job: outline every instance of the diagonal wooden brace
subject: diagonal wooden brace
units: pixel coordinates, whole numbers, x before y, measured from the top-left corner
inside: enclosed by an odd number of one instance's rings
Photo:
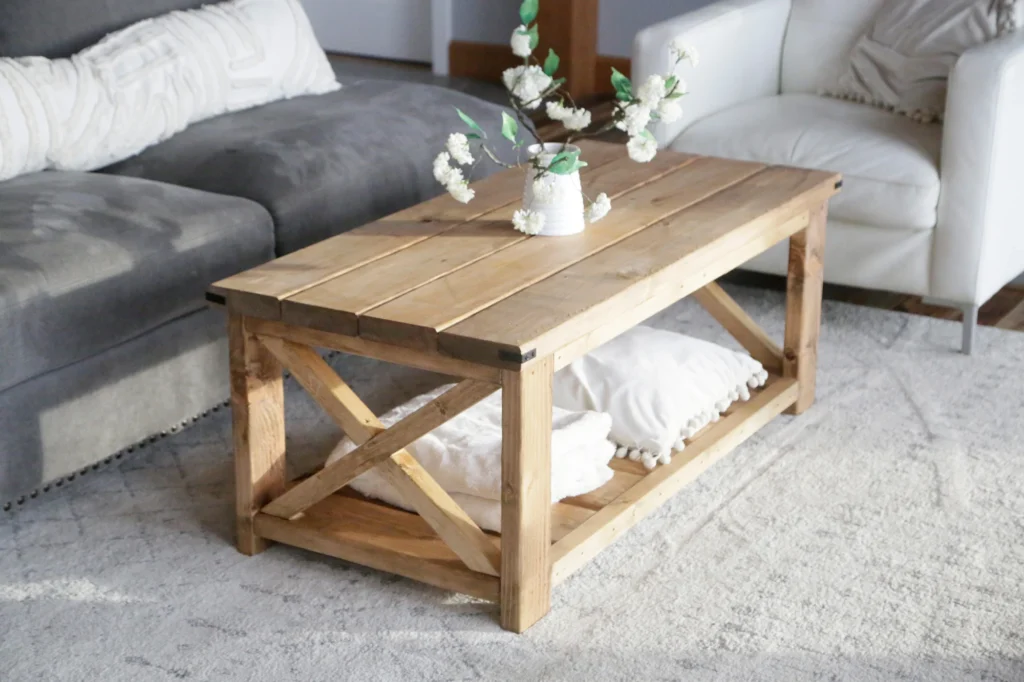
[[[378,468],[388,481],[417,511],[468,567],[479,572],[498,576],[500,564],[500,550],[493,540],[482,531],[406,450],[400,450],[382,460]],[[261,341],[304,388],[338,424],[352,440],[361,445],[387,430],[372,412],[316,352],[309,347],[273,337],[259,337]]]
[[[754,320],[750,317],[723,288],[714,281],[693,293],[699,303],[750,353],[752,357],[760,362],[769,373],[781,374],[783,365],[783,351]]]
[[[498,389],[498,385],[472,380],[465,380],[385,431],[378,432],[340,460],[322,469],[275,499],[262,509],[264,513],[290,519],[342,488],[358,476],[371,469],[411,443],[475,404]]]

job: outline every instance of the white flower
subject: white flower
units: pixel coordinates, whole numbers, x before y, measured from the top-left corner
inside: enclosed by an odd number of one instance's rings
[[[511,47],[513,52],[516,56],[524,58],[529,57],[532,52],[530,36],[525,25],[520,25],[513,33],[511,37]]]
[[[525,109],[535,109],[541,104],[541,97],[551,84],[553,80],[537,65],[513,67],[504,71],[502,77],[505,86],[520,102]]]
[[[449,135],[447,142],[446,147],[452,158],[460,164],[465,165],[471,164],[474,160],[470,151],[468,138],[463,133],[454,133]]]
[[[580,108],[573,108],[564,106],[561,102],[553,101],[547,103],[546,110],[548,117],[553,120],[562,122],[565,128],[571,130],[582,130],[589,126],[591,122],[591,113],[587,110]]]
[[[676,122],[682,115],[681,107],[676,100],[665,99],[657,106],[657,113],[661,121],[668,123]]]
[[[449,152],[441,152],[435,158],[433,165],[433,173],[436,180],[441,184],[447,186],[452,172],[458,170],[453,168],[449,165],[450,157]]]
[[[534,180],[532,184],[532,190],[534,199],[543,203],[549,202],[553,198],[555,189],[553,176],[548,174]]]
[[[467,181],[461,178],[461,172],[458,180],[451,181],[447,186],[448,191],[454,199],[462,203],[467,203],[475,197],[475,190],[469,187]]]
[[[590,223],[595,223],[607,215],[611,208],[611,202],[606,193],[600,193],[587,209],[587,221]]]
[[[616,127],[621,130],[625,131],[631,137],[638,135],[645,129],[650,120],[651,112],[649,108],[640,104],[630,104],[623,109],[625,115],[623,119],[616,122]]]
[[[519,209],[513,213],[512,221],[515,229],[529,235],[535,235],[540,233],[543,228],[545,220],[544,214],[525,209]]]
[[[657,150],[657,144],[653,136],[647,135],[638,135],[631,137],[627,144],[627,151],[630,158],[634,161],[640,163],[647,163],[655,157]]]
[[[665,80],[661,75],[653,74],[638,88],[637,97],[642,105],[650,109],[656,108],[665,95]]]
[[[693,67],[697,67],[699,62],[699,53],[695,47],[684,42],[679,38],[675,38],[670,45],[670,52],[676,60],[680,60],[685,59],[689,60]]]

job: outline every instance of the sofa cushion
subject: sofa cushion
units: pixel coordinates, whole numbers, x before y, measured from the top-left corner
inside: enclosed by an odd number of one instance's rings
[[[0,184],[0,389],[95,354],[205,305],[203,293],[209,283],[270,259],[272,255],[273,223],[264,209],[253,202],[137,179],[76,172],[48,172],[25,175]]]
[[[67,57],[99,41],[107,34],[139,21],[175,10],[194,8],[211,2],[207,0],[3,0],[0,4],[0,57],[44,56],[52,59]]]
[[[935,226],[940,185],[938,167],[942,129],[939,125],[917,123],[908,118],[861,104],[810,95],[795,94],[770,97],[748,101],[698,121],[671,144],[673,149],[700,154],[839,172],[844,176],[843,190],[830,201],[829,216],[855,223],[894,229],[929,230]]]
[[[430,198],[443,190],[432,177],[432,158],[443,149],[448,133],[465,129],[453,109],[459,107],[488,130],[491,137],[499,140],[500,109],[494,105],[446,88],[390,81],[367,80],[348,84],[339,92],[284,101],[204,121],[126,161],[110,166],[105,172],[136,176],[254,200],[266,207],[274,218],[278,254],[287,253]],[[480,163],[476,178],[497,167],[492,163]]]

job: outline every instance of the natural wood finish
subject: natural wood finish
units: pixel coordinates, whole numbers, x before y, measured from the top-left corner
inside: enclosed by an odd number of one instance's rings
[[[799,414],[809,408],[814,401],[818,338],[820,325],[824,259],[824,245],[827,216],[827,204],[823,202],[812,211],[808,228],[790,237],[784,351],[784,375],[798,379],[800,387],[799,397],[791,409],[790,414]]]
[[[360,335],[370,339],[427,350],[436,348],[438,333],[576,263],[590,257],[662,220],[747,178],[761,169],[761,165],[661,153],[651,163],[662,163],[663,172],[654,179],[622,196],[608,216],[577,235],[555,239],[530,239],[493,254],[489,258],[451,273],[370,311],[360,317]]]
[[[522,59],[515,56],[507,45],[473,41],[453,40],[449,44],[449,76],[459,78],[467,78],[486,82],[501,83],[501,76],[505,70],[522,64]]]
[[[757,394],[731,414],[710,427],[704,435],[688,444],[685,450],[674,455],[671,463],[658,467],[552,547],[553,583],[557,584],[579,569],[604,548],[645,517],[676,492],[796,401],[799,389],[794,379],[774,378]]]
[[[782,374],[783,351],[767,334],[736,302],[719,284],[712,282],[694,292],[695,299],[757,360],[771,373]]]
[[[289,519],[343,487],[354,479],[382,462],[391,455],[475,404],[498,389],[496,385],[469,380],[465,380],[385,431],[377,433],[343,458],[322,469],[274,500],[263,508],[264,513]]]
[[[631,62],[630,58],[626,57],[606,55],[598,55],[595,64],[594,87],[594,92],[598,94],[607,95],[614,95],[615,91],[611,83],[612,68],[616,69],[631,79]]]
[[[406,450],[399,450],[380,464],[379,471],[407,502],[415,508],[471,569],[497,575],[499,554],[480,529]],[[361,444],[386,429],[377,418],[314,350],[282,339],[263,337],[263,341],[302,386],[336,422],[355,443]]]
[[[253,529],[253,517],[262,506],[284,491],[286,477],[283,375],[281,366],[275,358],[246,328],[246,319],[238,315],[229,315],[228,322],[230,376],[236,495],[236,532],[238,550],[251,556],[264,550],[268,543]]]
[[[408,292],[528,238],[511,228],[512,213],[521,206],[514,204],[503,207],[407,248],[310,288],[282,302],[282,320],[293,325],[316,328],[353,336],[358,334],[358,316]],[[637,167],[618,144],[594,143],[586,145],[588,168],[583,190],[592,197],[602,190],[613,197],[664,172],[657,166]]]
[[[647,472],[639,473],[616,471],[612,479],[603,486],[589,493],[564,499],[561,503],[595,511],[600,510],[638,482]],[[614,469],[617,464],[624,460],[614,459],[610,464]]]
[[[499,601],[499,581],[497,577],[471,570],[436,534],[427,522],[420,516],[383,505],[342,495],[333,495],[309,509],[302,517],[292,521],[261,513],[256,516],[255,527],[262,536],[284,543],[400,575],[448,590],[452,590],[495,602]],[[497,551],[498,538],[488,538]]]
[[[605,321],[633,315],[640,307],[653,314],[806,226],[809,206],[817,207],[834,193],[835,174],[772,166],[622,241],[614,249],[605,249],[492,305],[439,334],[438,346],[444,353],[470,360],[502,367],[501,353],[522,354],[533,351],[540,355],[557,352],[564,345],[599,328]],[[629,323],[619,324],[619,332],[629,327]]]
[[[541,2],[537,22],[540,28],[537,55],[542,61],[549,49],[553,49],[562,60],[557,75],[568,79],[564,87],[574,99],[594,94],[597,59],[598,10],[599,0],[559,0],[555,2]]]
[[[249,318],[248,326],[256,335],[285,339],[299,344],[329,349],[462,378],[470,378],[500,384],[500,370],[450,357],[427,353],[408,348],[384,344],[369,340],[283,324],[285,323]]]
[[[550,610],[551,568],[549,557],[551,522],[548,511],[551,499],[551,448],[553,362],[549,356],[537,360],[518,372],[503,372],[502,518],[501,599],[501,626],[515,632],[523,632]]]

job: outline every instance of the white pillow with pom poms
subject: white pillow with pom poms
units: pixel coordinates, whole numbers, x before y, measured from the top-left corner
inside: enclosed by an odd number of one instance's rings
[[[612,416],[611,440],[620,446],[615,455],[641,461],[649,469],[669,462],[673,451],[682,450],[687,439],[713,421],[735,401],[749,399],[749,389],[763,386],[768,377],[761,364],[748,355],[735,352],[715,344],[677,333],[638,325],[608,342],[556,373],[553,388],[554,405],[563,409],[605,412]]]

